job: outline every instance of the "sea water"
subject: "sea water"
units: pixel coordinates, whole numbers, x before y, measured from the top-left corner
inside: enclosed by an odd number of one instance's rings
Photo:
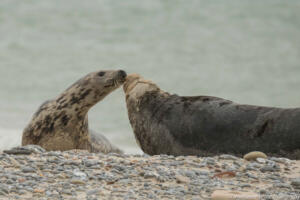
[[[5,149],[20,144],[22,131],[41,103],[48,99],[54,98],[75,81],[89,72],[102,69],[122,69],[129,73],[138,73],[156,83],[164,90],[182,95],[209,95],[221,97],[245,104],[287,107],[300,107],[300,1],[296,0],[242,0],[187,0],[147,0],[93,0],[89,1],[75,0],[30,0],[26,1],[12,0],[0,0],[0,149]],[[114,144],[129,153],[141,153],[137,145],[128,119],[123,90],[118,89],[91,109],[89,113],[89,124],[92,129],[103,134]]]

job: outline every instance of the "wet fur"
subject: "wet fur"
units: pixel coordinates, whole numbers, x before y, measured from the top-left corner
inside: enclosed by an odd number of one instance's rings
[[[240,155],[256,150],[265,152],[269,155],[276,155],[285,156],[291,158],[300,158],[299,150],[300,148],[300,108],[288,109],[237,104],[231,101],[216,97],[204,96],[197,96],[189,97],[173,95],[163,91],[156,85],[150,81],[147,81],[138,75],[129,75],[123,87],[125,92],[129,119],[135,134],[136,139],[144,152],[151,155],[160,154],[183,155],[212,155],[224,153],[229,153]]]

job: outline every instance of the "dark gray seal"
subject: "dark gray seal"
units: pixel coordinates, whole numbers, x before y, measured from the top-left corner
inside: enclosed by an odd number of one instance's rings
[[[214,155],[224,153],[228,153],[240,155],[253,151],[261,151],[268,154],[273,154],[285,156],[292,158],[299,157],[300,141],[300,108],[288,109],[237,104],[231,101],[220,98],[208,96],[184,96],[172,95],[163,91],[155,84],[150,81],[145,80],[138,74],[128,75],[123,87],[125,93],[129,119],[137,141],[144,152],[151,155],[160,154],[183,155]]]
[[[111,70],[109,71],[99,71],[91,73],[82,78],[68,88],[63,93],[53,100],[45,101],[34,115],[32,119],[23,132],[22,145],[34,144],[42,147],[47,150],[60,150],[85,149],[91,152],[101,152],[105,153],[112,152],[122,152],[110,143],[104,136],[88,130],[88,112],[90,108],[124,83],[127,74],[122,70]]]

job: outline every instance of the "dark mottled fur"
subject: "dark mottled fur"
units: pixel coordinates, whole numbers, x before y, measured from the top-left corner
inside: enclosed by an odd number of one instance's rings
[[[270,155],[277,155],[300,159],[299,151],[300,147],[300,108],[288,109],[237,104],[231,101],[215,97],[204,96],[184,97],[176,95],[171,95],[160,90],[156,85],[142,81],[126,92],[126,98],[129,118],[136,137],[143,151],[151,155],[158,154],[189,155],[211,155],[225,153],[230,153],[239,155],[253,151],[262,151]],[[131,84],[126,82],[123,89],[126,91],[126,86]],[[141,90],[140,94],[134,90]]]
[[[103,136],[96,137],[98,136],[94,132],[90,135],[88,128],[88,120],[87,113],[92,106],[104,98],[104,97],[117,88],[124,82],[126,75],[125,71],[101,71],[106,73],[104,76],[98,76],[99,71],[91,73],[79,80],[71,86],[55,99],[47,101],[40,106],[38,110],[33,116],[32,120],[24,130],[22,140],[22,145],[32,144],[36,144],[41,146],[47,150],[58,150],[81,149],[86,149],[93,152],[122,152],[108,142],[108,140]]]

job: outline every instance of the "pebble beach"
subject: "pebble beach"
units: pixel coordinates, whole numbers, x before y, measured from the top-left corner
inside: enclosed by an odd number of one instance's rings
[[[1,152],[0,157],[0,199],[39,199],[43,200],[50,199],[85,199],[89,200],[104,199],[189,199],[197,200],[204,199],[280,199],[284,200],[289,199],[300,200],[300,161],[274,157],[258,158],[250,161],[230,155],[221,155],[212,157],[178,156],[161,155],[151,156],[145,154],[141,155],[92,153],[83,150],[61,151],[46,151],[38,146],[31,145]]]

